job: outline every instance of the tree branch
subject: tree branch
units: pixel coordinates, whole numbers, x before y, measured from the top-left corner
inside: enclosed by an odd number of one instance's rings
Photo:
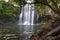
[[[41,2],[36,2],[36,3],[45,5],[52,9],[54,12],[56,11],[52,6],[47,3]]]
[[[54,0],[52,0],[50,1],[54,4],[57,9],[59,9],[58,6]]]

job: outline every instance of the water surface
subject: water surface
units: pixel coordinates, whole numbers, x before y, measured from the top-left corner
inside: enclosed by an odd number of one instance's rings
[[[27,33],[29,37],[30,34],[36,33],[41,29],[41,25],[18,25],[10,24],[6,24],[4,25],[0,25],[0,39],[3,40],[7,40],[5,39],[10,40],[25,40],[22,38],[26,38],[23,36],[26,36]]]

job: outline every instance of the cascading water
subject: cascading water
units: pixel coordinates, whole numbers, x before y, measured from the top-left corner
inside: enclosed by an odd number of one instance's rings
[[[33,25],[34,23],[34,4],[26,4],[23,8],[22,6],[22,10],[20,16],[19,25]]]
[[[25,36],[24,40],[28,40],[28,39],[34,32],[33,26],[34,24],[34,18],[36,21],[35,16],[37,17],[39,16],[36,16],[35,11],[34,4],[30,4],[35,1],[31,0],[26,0],[27,4],[26,5],[22,7],[21,13],[19,17],[19,24],[17,25],[24,25],[21,27],[20,28],[21,31],[23,26],[24,26],[23,36],[24,34]]]

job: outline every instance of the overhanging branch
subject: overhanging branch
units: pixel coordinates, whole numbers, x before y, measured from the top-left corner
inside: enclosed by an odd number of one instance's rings
[[[48,4],[48,1],[47,3],[41,2],[36,2],[36,3],[45,5],[52,9],[54,12],[56,11],[52,6]]]
[[[57,9],[59,9],[58,6],[54,0],[52,0],[50,1],[54,4]]]

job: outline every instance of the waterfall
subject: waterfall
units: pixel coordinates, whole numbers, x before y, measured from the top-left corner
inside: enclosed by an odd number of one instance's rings
[[[19,17],[19,25],[23,25],[24,25],[24,32],[23,33],[25,36],[24,40],[28,40],[29,37],[30,39],[30,37],[34,32],[33,26],[34,22],[34,4],[26,4],[26,5],[22,7],[21,13]],[[31,25],[32,25],[32,26],[31,27]],[[20,28],[21,28],[21,27],[20,26]],[[22,27],[23,27],[23,26],[22,26]]]
[[[38,16],[36,12],[37,12],[35,9],[34,4],[31,4],[31,0],[27,0],[27,4],[24,5],[26,6],[22,6],[22,9],[19,17],[19,21],[18,25],[24,25],[21,27],[20,28],[21,31],[22,29],[23,30],[22,28],[21,30],[21,28],[24,27],[24,30],[23,33],[25,35],[25,39],[23,40],[28,40],[28,39],[34,32],[34,27],[33,29],[34,21],[35,20],[39,17]]]
[[[34,4],[26,4],[23,8],[22,6],[22,10],[19,18],[19,25],[33,25],[34,23]]]

